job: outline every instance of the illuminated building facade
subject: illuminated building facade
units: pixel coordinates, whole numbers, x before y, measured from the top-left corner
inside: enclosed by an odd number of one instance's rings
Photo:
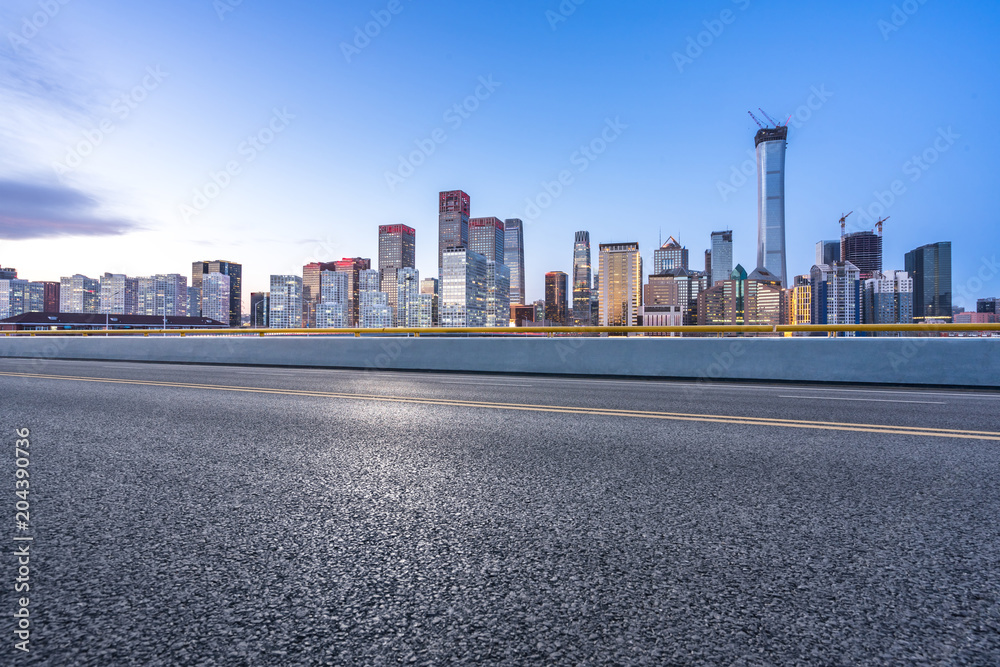
[[[637,326],[642,304],[642,261],[638,243],[599,244],[600,300],[600,326]]]

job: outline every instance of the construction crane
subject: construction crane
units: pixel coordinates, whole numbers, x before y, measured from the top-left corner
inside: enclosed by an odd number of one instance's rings
[[[892,216],[888,216],[884,218],[877,221],[876,224],[877,231],[879,236],[882,236],[883,232],[883,226],[884,222],[888,220]]]
[[[841,235],[842,237],[846,235],[846,218],[854,212],[852,211],[842,216],[839,221],[841,228]]]
[[[756,123],[759,127],[761,129],[765,129],[765,126],[752,112],[748,111],[748,113],[751,117]]]
[[[776,127],[779,127],[779,124],[775,121],[767,114],[763,110],[762,108],[758,108],[759,110],[762,114],[770,123]]]

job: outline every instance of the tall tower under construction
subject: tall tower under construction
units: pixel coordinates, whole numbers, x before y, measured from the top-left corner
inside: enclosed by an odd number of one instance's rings
[[[864,281],[878,276],[882,270],[882,237],[871,231],[861,231],[842,236],[840,244],[841,261],[848,261],[855,265],[860,271],[860,279]]]
[[[786,142],[788,129],[787,125],[779,125],[775,127],[767,127],[754,117],[760,128],[755,137],[758,183],[758,231],[757,266],[766,269],[781,280],[782,286],[787,286],[787,278],[785,240],[785,198],[784,187]]]

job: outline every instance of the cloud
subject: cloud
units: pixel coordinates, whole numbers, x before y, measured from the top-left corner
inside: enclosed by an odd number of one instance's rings
[[[19,240],[68,236],[98,236],[121,235],[142,229],[134,223],[101,215],[99,200],[68,186],[59,184],[42,184],[0,179],[0,239]]]

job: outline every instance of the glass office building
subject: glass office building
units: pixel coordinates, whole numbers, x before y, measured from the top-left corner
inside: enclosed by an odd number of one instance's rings
[[[504,241],[504,264],[510,269],[510,303],[515,304],[525,304],[526,295],[525,290],[524,248],[523,229],[523,222],[519,219],[507,219],[504,223],[505,228]]]
[[[573,263],[573,326],[591,326],[591,297],[592,269],[589,231],[579,231],[575,233]],[[548,284],[546,284],[546,293],[548,297]]]

